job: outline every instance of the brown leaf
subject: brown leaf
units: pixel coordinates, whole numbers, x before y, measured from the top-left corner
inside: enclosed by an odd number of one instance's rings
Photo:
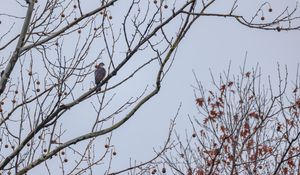
[[[229,81],[227,86],[230,87],[234,84],[233,83],[231,80],[230,83]]]
[[[223,133],[225,133],[225,129],[224,125],[220,125],[222,126],[220,128]]]
[[[217,116],[217,112],[213,110],[211,110],[210,113],[212,117],[216,117]]]
[[[218,99],[220,103],[224,104],[224,102],[222,98],[220,96]]]
[[[198,169],[196,173],[196,175],[205,175],[205,173],[203,169]]]
[[[300,98],[298,99],[297,99],[295,103],[298,108],[300,108]]]
[[[200,106],[201,108],[203,106],[204,102],[204,98],[197,98],[196,100],[196,104]]]
[[[227,88],[226,87],[223,83],[223,85],[221,85],[220,90],[223,91]]]
[[[245,76],[248,78],[250,77],[251,72],[246,72]]]
[[[283,169],[284,174],[288,174],[288,169],[289,168],[285,167]]]
[[[249,115],[250,117],[254,117],[254,118],[258,119],[258,114],[255,112],[250,112]]]

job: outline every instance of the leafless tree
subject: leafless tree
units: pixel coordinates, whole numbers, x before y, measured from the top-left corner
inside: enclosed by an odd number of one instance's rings
[[[300,77],[298,72],[294,81],[288,77],[287,68],[282,73],[282,69],[278,66],[278,71],[277,80],[270,76],[267,78],[262,75],[261,70],[258,66],[249,71],[243,66],[239,75],[234,76],[230,73],[230,69],[222,74],[219,79],[212,78],[213,82],[214,90],[205,91],[203,86],[196,76],[197,86],[195,86],[195,92],[196,102],[199,114],[190,120],[192,129],[185,141],[177,135],[177,143],[174,154],[164,154],[163,159],[174,174],[194,174],[201,175],[224,174],[245,174],[249,175],[264,174],[299,174],[300,170],[300,164],[299,160],[300,152],[300,122],[299,118],[300,114]],[[264,82],[269,82],[267,86]]]
[[[252,17],[238,13],[239,0],[228,2],[230,7],[221,13],[217,12],[213,13],[210,8],[219,4],[216,0],[160,1],[156,0],[150,1],[133,0],[129,1],[113,0],[92,1],[72,0],[47,0],[43,1],[31,0],[22,1],[21,0],[2,2],[2,7],[15,7],[0,13],[1,26],[0,43],[1,60],[0,65],[1,72],[0,91],[1,99],[0,140],[0,169],[2,173],[13,174],[24,174],[38,166],[52,174],[52,170],[60,167],[61,174],[93,174],[93,169],[100,166],[107,161],[109,165],[105,173],[117,174],[138,168],[142,171],[136,173],[152,173],[152,164],[158,156],[145,164],[135,165],[130,168],[113,173],[110,169],[110,161],[116,153],[114,146],[110,144],[112,132],[124,124],[147,102],[159,92],[164,79],[170,69],[178,47],[192,26],[201,17],[229,17],[250,28],[279,31],[298,30],[300,26],[296,15],[297,7],[293,9],[285,8],[278,15],[265,19],[266,13],[272,13],[271,3],[265,2],[253,13]],[[86,132],[74,135],[67,135],[65,131],[76,130],[71,124],[76,121],[81,122],[89,116],[75,116],[79,109],[86,111],[94,118]],[[96,92],[96,85],[92,82],[95,66],[100,62],[106,62],[107,76],[100,82],[101,92]],[[151,68],[151,72],[146,75],[153,81],[133,86],[131,80],[143,74],[147,68]],[[125,100],[120,100],[120,94],[125,94],[125,88],[134,90],[135,94]],[[156,154],[161,154],[172,147],[168,137],[165,147]],[[97,149],[100,144],[99,139],[104,140],[105,144],[104,149]],[[65,155],[72,151],[72,161]]]

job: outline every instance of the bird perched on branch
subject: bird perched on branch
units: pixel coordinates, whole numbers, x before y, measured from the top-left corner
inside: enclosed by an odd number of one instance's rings
[[[105,64],[101,62],[100,64],[96,65],[95,76],[95,82],[97,87],[96,92],[99,92],[101,89],[100,84],[101,82],[104,78],[106,74],[106,71],[104,67],[103,67]]]

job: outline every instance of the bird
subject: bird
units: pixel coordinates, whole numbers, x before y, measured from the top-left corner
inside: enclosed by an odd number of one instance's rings
[[[106,65],[102,62],[94,67],[96,67],[95,73],[94,71],[95,79],[95,83],[97,87],[96,90],[96,92],[99,92],[101,89],[100,84],[101,82],[104,78],[106,74],[106,71],[104,67],[102,66]]]

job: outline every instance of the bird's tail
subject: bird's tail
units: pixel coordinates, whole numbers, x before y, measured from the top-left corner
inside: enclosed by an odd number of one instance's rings
[[[96,90],[97,94],[100,90],[101,92],[101,86],[97,85]]]

